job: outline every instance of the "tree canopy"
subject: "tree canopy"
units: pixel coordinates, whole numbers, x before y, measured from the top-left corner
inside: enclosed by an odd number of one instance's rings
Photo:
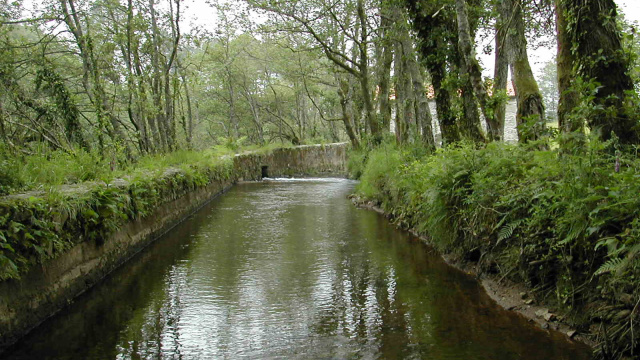
[[[31,17],[19,3],[2,2],[0,16],[0,132],[3,153],[25,155],[50,151],[84,152],[119,163],[135,161],[140,156],[186,149],[201,149],[222,144],[252,144],[350,141],[355,147],[379,142],[393,132],[397,142],[423,144],[431,150],[463,140],[481,144],[490,141],[504,141],[506,89],[510,78],[516,91],[519,142],[549,142],[546,120],[559,119],[561,132],[572,138],[583,138],[587,129],[605,139],[615,138],[623,145],[637,145],[637,35],[618,18],[614,0],[581,1],[575,0],[345,0],[243,0],[213,3],[210,9],[211,28],[187,27],[182,0],[43,0]],[[546,43],[558,43],[558,62],[549,65],[543,78],[535,79],[528,52]],[[493,51],[495,76],[485,77],[477,52]],[[480,48],[483,39],[494,39],[494,46]],[[558,91],[555,86],[552,67],[557,67]]]

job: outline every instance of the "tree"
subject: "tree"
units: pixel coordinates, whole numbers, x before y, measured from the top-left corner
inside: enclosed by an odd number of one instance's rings
[[[418,48],[421,56],[431,77],[431,82],[434,90],[436,103],[436,110],[441,131],[443,145],[454,143],[460,140],[460,135],[455,114],[453,110],[450,90],[446,87],[447,61],[452,53],[452,46],[456,46],[456,28],[452,20],[456,15],[447,12],[449,8],[438,2],[426,2],[415,0],[407,0],[406,4],[411,18],[413,27],[417,34],[418,40]]]
[[[545,113],[541,94],[531,68],[528,58],[522,0],[501,0],[500,6],[501,18],[510,20],[502,25],[508,27],[506,44],[508,48],[509,61],[512,66],[518,104],[516,118],[519,140],[525,142],[538,139],[545,127],[544,117]]]
[[[481,70],[475,54],[474,43],[472,39],[472,32],[469,22],[465,0],[456,0],[456,11],[458,31],[458,50],[460,57],[460,75],[462,78],[462,89],[463,105],[465,110],[464,123],[462,130],[468,138],[476,142],[484,142],[485,138],[481,131],[476,99],[477,99],[487,122],[488,131],[492,138],[497,138],[498,126],[495,116],[494,109],[491,108],[488,94],[481,76]]]
[[[578,96],[587,96],[576,92],[581,91],[572,87],[571,79],[581,78],[584,84],[594,83],[597,88],[594,98],[591,112],[587,119],[589,127],[599,132],[602,139],[607,140],[615,134],[623,144],[637,144],[640,140],[640,133],[636,119],[632,114],[632,110],[626,103],[627,93],[634,90],[633,82],[629,74],[630,64],[622,49],[621,33],[618,26],[616,6],[613,0],[594,0],[590,1],[572,0],[556,0],[556,6],[558,22],[558,39],[559,53],[558,68],[560,99],[558,118],[563,131],[576,131],[581,127],[577,120],[571,120],[571,113],[578,105]],[[588,84],[585,88],[590,92]]]
[[[307,35],[334,65],[351,75],[358,81],[364,108],[367,127],[373,138],[379,141],[382,135],[382,130],[376,115],[372,96],[369,46],[372,40],[372,33],[371,24],[368,15],[373,12],[374,7],[364,0],[354,0],[336,3],[324,0],[283,2],[273,1],[259,1],[247,0],[253,7],[269,12],[281,20],[281,24],[275,23],[275,29],[279,31]]]

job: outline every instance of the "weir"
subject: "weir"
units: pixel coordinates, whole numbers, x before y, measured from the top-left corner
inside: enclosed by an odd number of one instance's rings
[[[276,149],[266,153],[246,153],[235,156],[228,176],[211,175],[206,185],[198,186],[185,182],[184,178],[188,175],[176,170],[168,170],[162,179],[159,204],[147,215],[117,224],[116,228],[106,233],[91,233],[96,226],[86,221],[75,221],[61,211],[54,209],[45,210],[58,215],[55,226],[55,232],[67,231],[71,227],[77,230],[78,243],[61,253],[32,267],[18,279],[9,279],[0,282],[0,352],[46,319],[59,311],[153,241],[239,181],[261,180],[263,176],[280,177],[329,174],[340,176],[346,175],[346,161],[347,143],[313,145]],[[29,222],[38,209],[29,208],[39,195],[29,194],[0,199],[0,215],[14,217],[17,222]],[[130,188],[128,181],[119,181],[114,184],[105,184],[101,191],[110,191],[109,187],[117,187],[124,195],[122,202],[137,189]],[[24,204],[20,211],[12,211],[2,203],[19,201]],[[91,191],[95,191],[95,187],[88,190],[77,191],[71,197],[80,199]],[[43,250],[51,254],[53,248]],[[101,221],[99,217],[95,221]]]

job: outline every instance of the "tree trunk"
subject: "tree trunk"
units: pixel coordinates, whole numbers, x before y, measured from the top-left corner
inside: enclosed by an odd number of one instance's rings
[[[579,101],[579,97],[578,93],[571,85],[574,79],[573,66],[575,62],[574,56],[571,47],[572,42],[568,30],[567,20],[564,11],[559,4],[559,0],[556,0],[556,16],[558,44],[557,67],[559,93],[558,116],[559,128],[566,133],[583,133],[584,122],[581,118],[577,118],[570,116],[572,112],[578,105]]]
[[[149,134],[146,130],[144,136],[145,136],[149,151],[153,152],[157,151],[157,147],[160,143],[158,131],[155,121],[155,118],[145,110],[147,105],[148,100],[145,81],[144,80],[145,76],[143,70],[138,51],[138,46],[132,46],[131,50],[133,54],[134,66],[135,74],[138,79],[137,83],[137,87],[139,90],[139,102],[137,107],[139,114],[143,115],[147,122],[151,137],[149,137]],[[145,119],[141,119],[144,123]]]
[[[416,124],[418,128],[416,134],[420,133],[422,141],[429,150],[435,150],[435,143],[432,126],[432,118],[426,94],[426,90],[421,72],[417,60],[416,55],[411,38],[408,32],[406,20],[403,20],[403,36],[402,36],[404,56],[406,65],[406,69],[410,75],[413,88],[413,93]]]
[[[389,6],[382,2],[380,8],[381,14],[381,38],[378,44],[377,58],[378,62],[378,101],[381,120],[381,126],[384,131],[389,131],[392,111],[389,99],[390,87],[390,74],[393,61],[393,47],[390,39],[391,29],[393,25],[388,7]]]
[[[524,143],[538,139],[544,131],[545,125],[545,114],[542,96],[540,92],[529,63],[527,51],[527,43],[521,3],[510,0],[502,0],[502,5],[505,17],[511,19],[511,25],[508,32],[509,36],[508,43],[511,49],[511,62],[513,65],[513,75],[516,89],[517,99],[517,110],[516,119],[519,141]]]
[[[586,81],[594,80],[599,87],[594,100],[595,109],[587,119],[590,127],[599,131],[603,140],[609,140],[614,132],[622,144],[636,144],[640,142],[640,131],[637,124],[637,119],[626,104],[626,92],[634,90],[634,85],[629,73],[629,58],[623,53],[620,31],[617,24],[617,9],[613,0],[558,0],[559,26],[559,46],[572,48],[574,57],[572,68],[576,70],[575,76],[581,77]],[[560,90],[566,90],[567,83],[563,83]],[[567,113],[563,113],[563,120],[566,120]],[[563,112],[567,110],[563,104]]]
[[[460,132],[464,138],[468,139],[476,143],[481,143],[486,142],[485,136],[482,132],[480,120],[480,114],[478,108],[478,103],[474,94],[474,89],[470,80],[467,75],[461,73],[462,77],[461,94],[463,109],[463,114],[460,123]]]
[[[480,67],[477,61],[469,23],[465,0],[456,0],[456,8],[458,31],[458,49],[460,56],[460,74],[462,78],[462,92],[464,111],[464,121],[461,131],[465,136],[475,142],[484,142],[485,140],[480,128],[480,122],[477,107],[476,96],[484,115],[487,125],[488,133],[495,133],[498,126],[494,117],[494,113],[489,104],[489,98],[484,84],[482,80]]]
[[[492,97],[494,97],[494,118],[496,122],[496,127],[488,130],[489,139],[493,141],[500,141],[504,140],[504,127],[506,115],[506,99],[499,99],[502,94],[506,94],[507,88],[509,62],[508,53],[508,33],[507,28],[508,18],[504,18],[502,12],[498,11],[499,15],[496,24],[495,53],[495,60],[494,79],[492,93]],[[498,4],[498,7],[502,5]]]
[[[402,44],[396,41],[394,55],[395,101],[396,108],[395,125],[395,131],[396,139],[399,144],[403,144],[408,141],[409,133],[409,120],[405,111],[405,107],[407,102],[406,85],[406,77],[407,73],[404,69]]]
[[[351,114],[349,110],[349,82],[343,79],[339,80],[340,85],[338,90],[338,94],[340,98],[340,101],[342,113],[342,120],[345,126],[345,129],[353,147],[357,150],[360,146],[360,143],[356,134],[354,130]]]
[[[431,78],[435,96],[437,117],[440,126],[443,146],[454,143],[460,140],[459,131],[456,122],[456,118],[451,105],[451,94],[444,85],[446,77],[446,59],[448,55],[448,39],[443,35],[449,32],[448,26],[443,21],[441,16],[435,16],[435,14],[427,14],[423,9],[423,3],[418,0],[406,0],[406,4],[412,19],[412,23],[420,39],[419,48],[420,56],[424,61]]]
[[[364,7],[364,0],[357,0],[357,11],[360,29],[360,41],[358,45],[359,49],[359,64],[360,82],[365,111],[366,120],[374,142],[380,142],[382,138],[381,129],[378,123],[377,118],[371,97],[369,78],[370,78],[369,67],[368,48],[367,44],[369,40],[367,18]]]
[[[185,132],[187,146],[189,150],[193,148],[193,115],[191,99],[189,88],[186,78],[183,73],[181,74],[182,80],[184,87],[185,91],[185,95],[187,106],[187,124]]]

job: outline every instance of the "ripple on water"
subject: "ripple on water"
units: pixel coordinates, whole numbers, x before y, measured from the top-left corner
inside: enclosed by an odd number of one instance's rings
[[[392,227],[376,213],[355,209],[346,198],[355,185],[353,181],[330,179],[277,179],[262,183],[249,183],[237,186],[177,227],[67,309],[28,336],[8,355],[7,359],[132,359],[136,358],[187,359],[368,359],[389,358],[412,359],[588,359],[588,349],[566,341],[562,337],[538,330],[516,315],[497,308],[473,279],[449,267],[422,245]]]

